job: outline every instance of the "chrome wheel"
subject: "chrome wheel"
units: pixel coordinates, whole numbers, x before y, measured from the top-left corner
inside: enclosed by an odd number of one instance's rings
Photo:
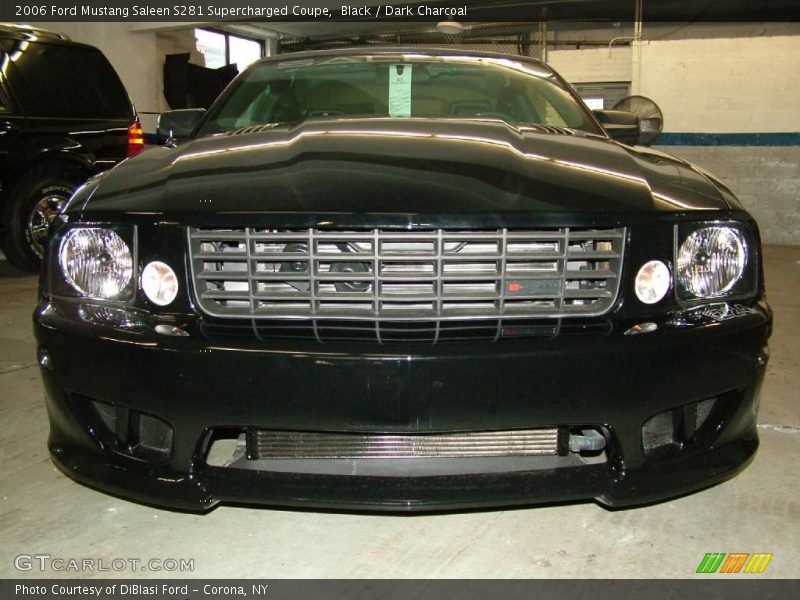
[[[52,192],[44,195],[34,206],[28,221],[28,230],[30,243],[33,250],[39,257],[43,257],[43,251],[50,225],[68,201],[68,196],[57,192]]]

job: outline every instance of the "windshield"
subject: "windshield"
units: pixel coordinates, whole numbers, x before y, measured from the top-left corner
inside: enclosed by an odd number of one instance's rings
[[[256,64],[235,81],[231,90],[211,112],[198,133],[202,136],[251,126],[326,118],[368,117],[488,118],[500,119],[515,125],[543,125],[602,133],[586,111],[551,71],[539,65],[509,58],[489,58],[465,56],[436,56],[400,54],[290,59]]]

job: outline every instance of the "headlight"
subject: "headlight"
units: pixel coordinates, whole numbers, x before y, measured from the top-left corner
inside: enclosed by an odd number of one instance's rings
[[[679,295],[686,299],[717,298],[730,292],[743,276],[747,262],[747,245],[743,234],[740,229],[730,226],[709,226],[695,230],[687,236],[680,246],[676,261],[676,273]]]
[[[110,229],[97,227],[77,227],[67,232],[60,244],[58,259],[63,275],[70,286],[82,296],[98,299],[111,300],[123,300],[128,298],[132,291],[133,259],[130,247],[119,234]]]

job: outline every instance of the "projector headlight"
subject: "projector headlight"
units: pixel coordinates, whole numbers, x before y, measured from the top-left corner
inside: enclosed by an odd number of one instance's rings
[[[131,247],[118,232],[111,228],[95,227],[75,227],[67,232],[61,240],[58,251],[58,261],[64,280],[78,295],[92,299],[124,301],[131,298],[134,290],[133,281],[133,266],[134,262]]]
[[[716,225],[702,227],[691,232],[683,238],[677,251],[676,264],[676,279],[679,298],[686,300],[716,298],[737,293],[740,283],[745,283],[749,252],[746,234],[739,228],[729,225]]]

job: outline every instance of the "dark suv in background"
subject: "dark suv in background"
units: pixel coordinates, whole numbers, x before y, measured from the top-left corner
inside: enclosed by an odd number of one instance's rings
[[[91,176],[142,150],[143,134],[127,92],[110,63],[98,49],[71,41],[66,36],[35,28],[0,23],[0,208],[2,212],[2,248],[8,260],[19,268],[30,271],[38,270],[50,222],[78,186]]]

